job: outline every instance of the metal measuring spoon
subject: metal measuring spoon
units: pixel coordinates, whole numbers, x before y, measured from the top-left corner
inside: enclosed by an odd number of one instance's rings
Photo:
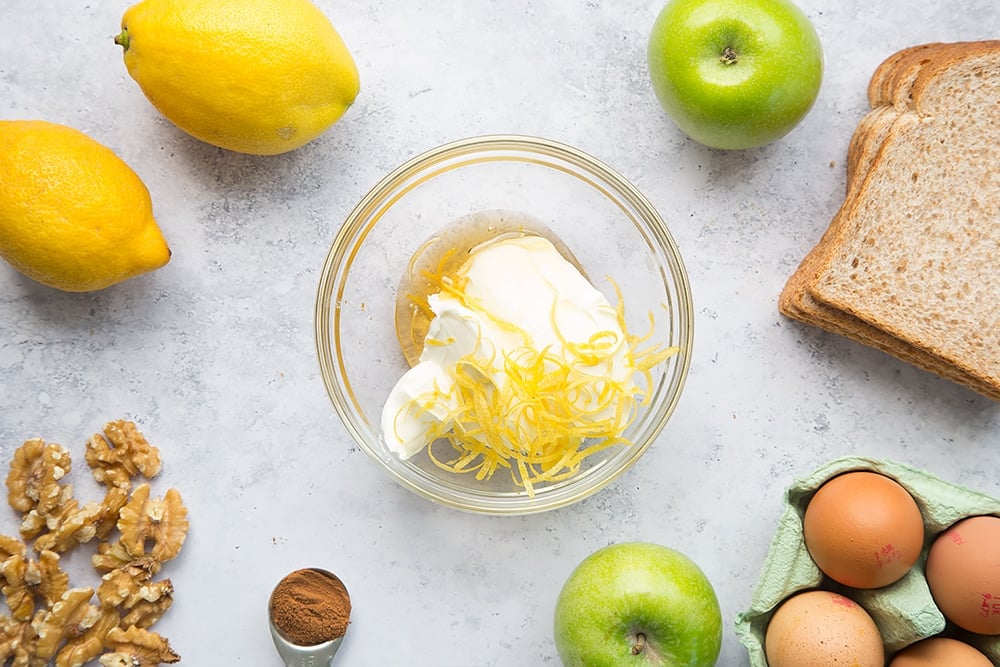
[[[340,647],[343,637],[312,646],[299,646],[284,638],[273,622],[269,608],[268,617],[271,634],[278,653],[287,667],[325,667],[329,665]]]
[[[287,667],[328,667],[342,644],[343,636],[332,640],[309,646],[304,646],[296,644],[284,636],[274,622],[272,608],[274,591],[268,599],[267,617],[271,635],[278,653]],[[315,568],[309,568],[322,573],[340,581],[333,573]]]

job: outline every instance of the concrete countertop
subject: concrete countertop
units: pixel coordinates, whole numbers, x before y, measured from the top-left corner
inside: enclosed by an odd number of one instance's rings
[[[265,604],[273,584],[294,568],[319,565],[337,573],[350,588],[355,612],[337,664],[458,666],[557,665],[550,623],[557,593],[567,575],[585,555],[611,542],[639,539],[673,546],[698,561],[717,588],[726,622],[720,666],[749,664],[733,629],[733,617],[747,606],[790,483],[831,459],[852,454],[894,459],[999,497],[1000,404],[851,341],[791,322],[777,313],[776,296],[800,260],[817,240],[844,197],[847,140],[867,108],[865,89],[874,67],[896,49],[924,42],[996,38],[1000,27],[1000,7],[992,0],[800,1],[823,41],[827,71],[817,104],[799,128],[772,146],[743,152],[710,151],[683,137],[661,112],[648,81],[645,52],[649,29],[662,3],[636,0],[520,0],[441,3],[400,1],[318,2],[356,56],[363,92],[344,118],[322,138],[287,155],[260,159],[199,144],[160,116],[129,77],[113,40],[127,2],[75,3],[41,0],[0,6],[0,118],[40,118],[74,126],[115,150],[145,180],[174,255],[166,268],[100,292],[74,295],[43,288],[0,263],[0,453],[5,461],[26,438],[40,437],[66,445],[76,464],[71,479],[82,495],[97,493],[83,461],[83,443],[109,419],[132,418],[161,453],[165,464],[153,491],[178,487],[190,512],[191,530],[181,556],[163,569],[176,588],[174,605],[157,625],[187,665],[279,665],[266,627]],[[607,489],[572,507],[529,517],[493,518],[465,514],[427,502],[398,487],[348,438],[321,384],[313,338],[313,308],[320,268],[340,221],[382,176],[412,155],[453,139],[488,133],[530,133],[574,145],[608,163],[640,187],[667,220],[688,266],[696,310],[694,363],[679,408],[658,441],[632,470]],[[17,534],[17,515],[0,511],[0,533]]]

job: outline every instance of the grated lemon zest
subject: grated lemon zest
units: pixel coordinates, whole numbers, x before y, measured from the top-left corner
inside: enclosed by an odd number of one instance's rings
[[[552,311],[552,324],[569,360],[547,349],[535,350],[528,345],[484,362],[469,356],[457,363],[452,394],[447,396],[437,385],[428,394],[412,399],[411,404],[423,410],[453,403],[459,406],[448,413],[448,418],[430,425],[426,434],[428,456],[435,466],[459,474],[473,474],[477,480],[489,479],[500,470],[507,470],[513,482],[534,497],[536,485],[564,481],[578,472],[587,458],[615,446],[633,445],[621,435],[635,419],[638,407],[648,405],[653,393],[653,368],[678,353],[678,346],[640,348],[655,332],[655,317],[649,312],[649,330],[640,336],[631,334],[626,327],[624,303],[619,287],[609,278],[617,297],[616,317],[626,339],[622,342],[615,331],[599,331],[584,342],[566,341],[555,322],[555,302]],[[497,325],[528,340],[527,335],[513,323],[496,319],[464,291],[466,282],[464,276],[444,276],[442,272],[422,271],[421,276],[437,289],[458,299],[464,305],[491,317]],[[642,387],[617,381],[600,371],[603,363],[609,370],[618,346],[625,345],[626,361],[643,379]],[[414,303],[419,308],[430,311],[425,298]],[[498,373],[506,380],[499,386],[490,379]]]

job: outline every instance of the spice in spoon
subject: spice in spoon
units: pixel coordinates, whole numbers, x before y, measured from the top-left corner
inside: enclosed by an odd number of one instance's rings
[[[330,572],[314,568],[306,568],[291,572],[281,580],[272,592],[270,603],[270,612],[273,623],[286,639],[300,646],[313,646],[340,638],[345,635],[350,618],[351,606],[350,596],[341,580]]]

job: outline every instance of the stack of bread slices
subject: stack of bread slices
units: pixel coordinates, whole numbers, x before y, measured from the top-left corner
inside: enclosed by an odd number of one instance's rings
[[[822,238],[802,262],[781,293],[778,309],[789,317],[841,334],[956,382],[993,399],[1000,400],[1000,41],[923,44],[890,55],[875,71],[868,87],[871,110],[860,122],[848,146],[846,198]]]

